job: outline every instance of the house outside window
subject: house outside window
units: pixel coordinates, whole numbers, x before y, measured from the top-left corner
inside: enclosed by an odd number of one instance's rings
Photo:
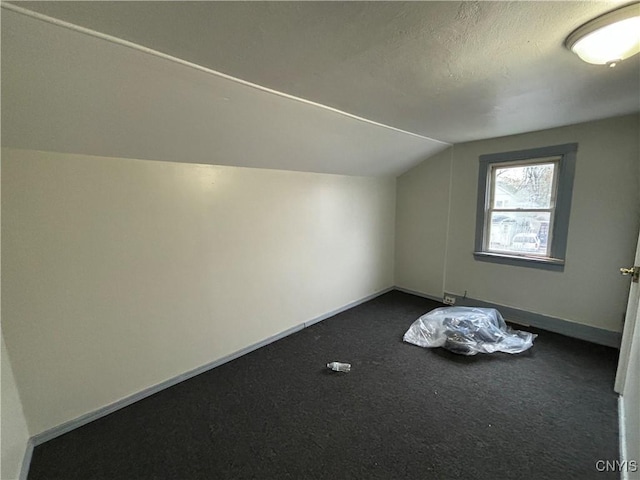
[[[478,260],[558,270],[562,270],[564,266],[577,144],[566,144],[554,146],[518,151],[484,155],[480,157],[476,235],[474,256]]]

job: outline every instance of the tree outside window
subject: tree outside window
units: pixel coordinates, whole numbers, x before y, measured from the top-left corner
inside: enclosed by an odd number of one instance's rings
[[[504,258],[547,264],[564,265],[570,203],[577,144],[569,144],[530,150],[480,156],[480,167],[475,255],[478,260],[505,262]]]

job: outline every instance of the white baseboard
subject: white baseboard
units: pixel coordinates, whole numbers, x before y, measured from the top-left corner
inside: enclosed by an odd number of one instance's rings
[[[43,443],[125,407],[174,385],[235,359],[321,321],[373,299],[394,289],[393,287],[389,287],[357,300],[349,303],[327,313],[304,322],[249,346],[223,357],[138,392],[105,406],[35,435],[30,438],[31,450],[29,457],[25,456],[22,470],[27,472],[33,447]],[[23,478],[26,480],[26,472]],[[23,480],[22,474],[20,480]]]

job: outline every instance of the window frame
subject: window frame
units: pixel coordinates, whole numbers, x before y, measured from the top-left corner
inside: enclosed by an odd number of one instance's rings
[[[529,213],[540,212],[548,212],[550,220],[548,224],[553,225],[555,215],[558,186],[559,169],[560,159],[559,155],[551,157],[522,160],[507,162],[500,162],[490,163],[487,167],[487,187],[485,210],[485,216],[482,251],[484,252],[508,255],[514,255],[520,257],[533,257],[548,258],[552,255],[547,255],[546,251],[544,255],[535,254],[518,253],[506,250],[492,249],[490,245],[491,230],[490,229],[492,213],[497,212]],[[545,208],[516,208],[495,204],[497,170],[499,169],[524,167],[534,165],[552,165],[554,166],[552,185],[549,201],[549,206]],[[550,228],[547,238],[547,250],[550,254],[550,248],[553,241],[553,228]]]
[[[479,166],[475,246],[473,254],[476,260],[497,263],[560,271],[564,270],[574,176],[578,144],[571,143],[559,145],[507,152],[479,155]],[[485,247],[489,231],[490,211],[497,209],[491,207],[491,178],[496,167],[532,163],[551,163],[550,157],[558,163],[554,173],[556,178],[555,201],[549,224],[549,256],[543,256],[489,251]],[[506,210],[518,210],[512,208]]]

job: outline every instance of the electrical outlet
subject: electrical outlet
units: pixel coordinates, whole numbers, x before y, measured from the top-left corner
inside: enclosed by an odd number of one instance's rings
[[[443,303],[449,305],[454,305],[456,301],[455,296],[445,295],[443,299]]]

